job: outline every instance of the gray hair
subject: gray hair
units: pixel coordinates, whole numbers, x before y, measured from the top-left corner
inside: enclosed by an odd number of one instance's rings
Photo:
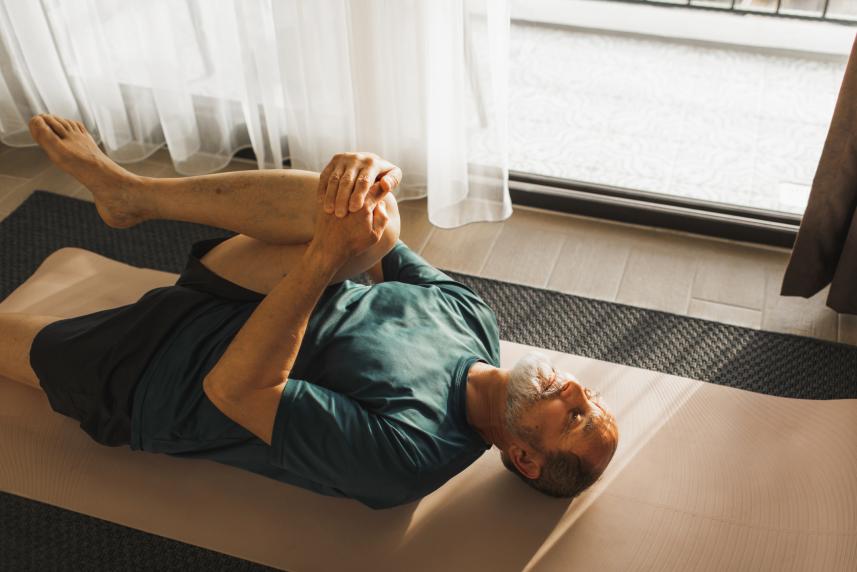
[[[574,498],[590,486],[597,480],[601,473],[595,471],[593,467],[585,464],[579,456],[571,452],[551,452],[545,453],[545,460],[538,478],[534,479],[529,478],[519,471],[504,451],[500,456],[504,466],[533,488],[549,496],[561,498]]]
[[[547,356],[540,352],[530,352],[518,361],[511,371],[507,389],[508,393],[505,412],[505,420],[507,429],[545,456],[545,460],[538,478],[532,479],[520,472],[505,452],[500,455],[504,466],[532,487],[549,496],[565,498],[573,498],[594,483],[601,473],[585,462],[577,455],[571,452],[548,452],[544,450],[541,437],[534,429],[523,424],[522,419],[523,413],[535,402],[552,397],[565,386],[556,380],[552,381],[552,366]]]

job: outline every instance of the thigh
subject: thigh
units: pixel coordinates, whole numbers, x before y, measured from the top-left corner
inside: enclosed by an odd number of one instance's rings
[[[293,268],[297,266],[308,244],[272,244],[242,234],[238,234],[220,243],[203,255],[200,259],[204,266],[221,277],[247,289],[266,295]],[[390,221],[381,240],[366,251],[348,261],[337,273],[331,281],[332,284],[354,277],[369,269],[388,252],[393,248],[400,234],[400,218],[395,198],[388,194],[385,199]]]
[[[30,364],[30,352],[34,338],[45,326],[60,319],[59,317],[53,316],[18,313],[0,313],[0,377],[5,377],[38,388],[40,387],[39,381]]]
[[[284,260],[298,259],[306,248],[304,244],[285,245],[268,243],[239,233],[217,245],[200,258],[200,262],[211,271],[223,278],[245,288],[265,295],[279,282],[284,270]]]

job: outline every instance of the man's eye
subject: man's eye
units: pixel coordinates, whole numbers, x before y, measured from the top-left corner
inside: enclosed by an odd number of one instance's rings
[[[574,410],[573,410],[571,414],[571,418],[572,422],[576,422],[583,418],[582,410],[576,409]]]

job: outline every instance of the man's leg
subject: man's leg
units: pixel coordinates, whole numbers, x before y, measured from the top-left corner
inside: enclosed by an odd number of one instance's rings
[[[240,234],[217,245],[202,257],[201,263],[220,276],[239,285],[265,295],[297,264],[308,244],[279,245],[266,243],[254,238]],[[350,259],[337,273],[330,282],[334,284],[367,271],[392,249],[400,234],[400,219],[395,198],[388,193],[384,198],[390,220],[380,241],[359,255]]]
[[[0,376],[40,389],[39,380],[29,364],[29,355],[32,342],[37,333],[46,325],[61,318],[50,316],[17,313],[0,313]]]
[[[319,173],[307,171],[276,169],[221,173],[191,177],[169,178],[155,178],[138,176],[121,167],[103,153],[81,123],[50,115],[39,115],[31,118],[29,125],[32,136],[57,166],[76,178],[92,192],[100,215],[111,227],[126,228],[148,219],[163,219],[194,222],[231,230],[273,244],[295,244],[308,242],[312,237],[316,208],[316,195]]]
[[[207,252],[201,261],[211,270],[229,280],[254,291],[267,293],[299,258],[313,235],[317,208],[316,195],[319,173],[278,169],[223,173],[192,177],[159,179],[134,175],[111,160],[100,150],[82,124],[52,115],[40,115],[32,117],[29,127],[32,135],[56,165],[76,178],[93,193],[98,211],[106,223],[112,227],[125,228],[149,219],[167,219],[205,224],[241,233]],[[334,283],[367,270],[391,249],[399,235],[399,218],[394,197],[388,194],[385,199],[390,221],[384,236],[380,242],[345,265],[334,279]]]

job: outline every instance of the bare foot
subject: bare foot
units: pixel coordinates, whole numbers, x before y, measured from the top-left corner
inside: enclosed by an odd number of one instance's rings
[[[143,187],[143,179],[121,167],[103,153],[85,127],[79,122],[48,114],[41,114],[32,117],[29,122],[29,129],[33,138],[45,151],[51,161],[58,167],[78,180],[92,192],[98,213],[107,225],[116,228],[129,228],[151,217]]]

